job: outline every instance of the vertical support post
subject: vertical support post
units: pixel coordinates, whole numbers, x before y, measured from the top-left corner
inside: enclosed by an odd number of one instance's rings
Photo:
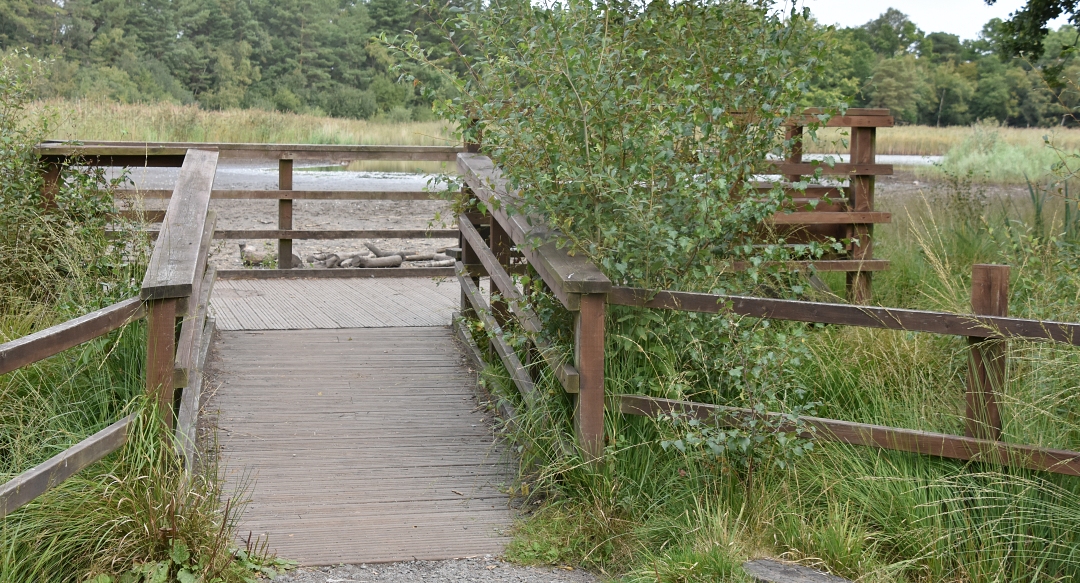
[[[279,199],[278,218],[278,230],[291,230],[293,226],[293,199]],[[293,188],[293,159],[280,159],[279,164],[279,190],[290,192]],[[278,239],[278,269],[293,269],[292,253],[292,239]]]
[[[850,160],[852,164],[874,164],[876,157],[876,127],[856,127],[852,129],[850,144]],[[851,185],[849,195],[849,209],[856,212],[873,212],[874,200],[875,177],[871,175],[854,175],[851,179]],[[847,294],[849,301],[859,304],[868,304],[872,297],[872,272],[860,271],[847,273]],[[852,245],[851,258],[858,261],[873,259],[872,248],[873,224],[857,224],[850,227],[849,236],[858,241]]]
[[[498,260],[499,264],[509,272],[510,258],[510,252],[512,244],[510,237],[505,231],[494,215],[489,215],[490,223],[489,247]],[[509,308],[506,302],[501,300],[493,300],[491,305],[494,317],[500,326],[504,326],[510,316]],[[498,290],[493,286],[491,290],[494,295]]]
[[[476,253],[463,235],[459,235],[459,245],[461,249],[461,263],[472,271],[482,266]],[[473,310],[466,294],[463,290],[461,293],[461,315],[469,317],[473,316]],[[463,213],[459,220],[463,217],[475,226],[483,219],[481,213],[469,213]],[[472,277],[474,283],[479,290],[479,277]]]
[[[575,411],[575,425],[579,446],[588,460],[599,460],[603,454],[605,433],[604,428],[605,386],[604,372],[605,358],[604,350],[605,333],[606,296],[602,294],[583,294],[580,298],[580,309],[575,315],[575,363],[580,375],[580,382]]]
[[[1006,340],[969,337],[970,353],[967,381],[966,404],[966,436],[999,441],[1002,427],[996,392],[1001,390],[1005,381],[1006,359]],[[978,264],[972,267],[971,301],[974,314],[1004,317],[1008,316],[1008,292],[1009,266]]]
[[[786,139],[792,142],[790,154],[786,161],[792,164],[797,164],[802,163],[803,147],[803,138],[804,130],[803,126],[788,126],[785,135]],[[794,174],[785,176],[785,179],[790,182],[797,182],[801,180],[801,175]]]
[[[176,321],[178,300],[174,298],[149,301],[147,307],[147,335],[146,380],[148,396],[157,402],[166,426],[171,430],[175,424],[173,376],[174,372],[176,347]]]
[[[43,179],[41,204],[42,202],[42,210],[49,210],[55,206],[55,198],[59,188],[59,183],[62,167],[61,163],[55,162],[45,162],[42,173]]]

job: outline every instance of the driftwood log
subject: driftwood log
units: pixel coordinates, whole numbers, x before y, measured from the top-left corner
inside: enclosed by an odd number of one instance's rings
[[[365,245],[377,258],[381,258],[395,256],[399,256],[403,259],[409,256],[415,256],[419,254],[417,250],[400,250],[392,251],[383,249],[367,241]]]

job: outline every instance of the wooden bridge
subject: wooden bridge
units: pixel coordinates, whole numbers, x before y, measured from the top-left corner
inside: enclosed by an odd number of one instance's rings
[[[754,413],[737,408],[605,392],[605,314],[608,305],[701,312],[965,336],[972,342],[967,395],[967,436],[949,435],[830,419],[803,418],[800,427],[777,419],[779,431],[810,429],[809,438],[965,460],[980,460],[1080,476],[1080,453],[1002,441],[997,393],[1004,377],[1007,338],[1023,338],[1080,344],[1080,325],[1007,318],[1007,266],[976,266],[972,291],[973,314],[951,314],[866,306],[726,296],[616,286],[585,258],[559,250],[541,218],[509,214],[516,196],[487,157],[455,147],[325,146],[94,143],[85,145],[43,144],[39,151],[53,184],[70,159],[82,165],[182,165],[175,189],[153,195],[170,199],[139,297],[0,346],[0,375],[145,317],[148,321],[146,388],[159,402],[189,468],[199,467],[198,427],[217,422],[220,463],[230,486],[249,485],[250,504],[240,529],[265,536],[281,555],[309,564],[447,558],[499,552],[513,517],[504,488],[513,476],[514,463],[499,446],[492,418],[508,423],[541,398],[534,379],[537,369],[548,368],[574,405],[573,442],[562,449],[588,463],[604,456],[606,408],[628,416],[680,411],[729,426]],[[418,237],[415,231],[296,231],[292,227],[292,199],[424,199],[426,192],[291,191],[292,160],[303,159],[394,159],[455,161],[471,196],[484,201],[491,215],[462,214],[455,229],[419,235],[458,238],[460,260],[454,268],[217,271],[206,263],[214,237],[278,238],[280,258],[291,258],[293,238]],[[791,232],[796,240],[839,229],[865,235],[889,216],[872,210],[874,174],[891,173],[891,167],[873,163],[874,128],[893,123],[883,112],[852,110],[829,124],[852,126],[852,161],[825,170],[852,179],[846,189],[820,187],[806,192],[823,200],[814,211],[777,214],[775,224],[805,227]],[[130,418],[125,418],[0,487],[0,518],[123,444]],[[574,318],[573,347],[556,347],[546,339],[541,321],[523,303],[512,274],[527,272],[538,278]],[[278,229],[223,233],[216,230],[211,198],[278,199]],[[213,186],[217,161],[230,158],[273,160],[280,172],[278,190],[218,191]],[[868,246],[815,264],[815,268],[848,272],[849,292],[856,303],[869,300],[870,273],[888,264],[871,258]],[[501,363],[519,394],[488,409],[477,392],[475,371],[484,360]],[[790,179],[814,171],[794,154],[774,167]],[[511,347],[502,330],[514,326],[529,339],[525,347]],[[474,338],[452,315],[480,321],[486,334]],[[842,202],[827,197],[842,189]]]

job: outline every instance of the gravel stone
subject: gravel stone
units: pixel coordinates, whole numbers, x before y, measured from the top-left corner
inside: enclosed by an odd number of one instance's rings
[[[581,570],[556,567],[525,567],[512,564],[487,555],[483,557],[438,561],[413,561],[396,563],[302,568],[290,571],[272,580],[276,583],[452,583],[466,582],[489,583],[595,583],[602,580],[596,576]]]

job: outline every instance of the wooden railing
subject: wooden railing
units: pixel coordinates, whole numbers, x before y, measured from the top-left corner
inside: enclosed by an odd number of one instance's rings
[[[206,266],[216,217],[207,209],[219,154],[216,150],[189,149],[180,155],[180,172],[138,296],[10,342],[0,344],[0,375],[10,372],[99,337],[144,317],[148,318],[145,380],[148,395],[158,403],[164,421],[175,433],[178,452],[190,469],[194,462],[196,422],[201,395],[202,369],[214,323],[208,315],[209,299],[216,271]],[[93,463],[126,444],[128,428],[138,413],[133,413],[0,486],[0,519]]]
[[[569,255],[554,244],[558,234],[545,227],[541,218],[509,213],[517,198],[490,159],[478,154],[460,154],[457,163],[469,191],[491,211],[490,216],[464,215],[460,218],[462,261],[457,268],[462,291],[462,315],[481,319],[492,346],[528,407],[538,399],[531,359],[548,366],[575,401],[575,428],[580,450],[586,458],[598,459],[603,453],[605,396],[604,379],[606,305],[712,313],[731,313],[751,317],[963,336],[971,343],[965,414],[967,436],[961,436],[803,416],[800,426],[777,417],[778,431],[801,431],[804,437],[965,460],[977,460],[1080,476],[1080,452],[1000,442],[1002,425],[997,396],[1004,384],[1006,363],[1005,342],[1009,339],[1043,340],[1080,345],[1080,324],[1007,318],[1008,266],[978,265],[973,268],[972,301],[975,315],[864,306],[616,287],[586,258]],[[534,269],[550,292],[574,315],[573,356],[569,361],[543,339],[543,323],[520,302],[522,296],[510,274],[523,271],[514,254]],[[610,397],[621,414],[655,416],[661,413],[679,412],[727,425],[738,424],[754,414],[750,410],[639,395],[620,395]],[[512,320],[526,332],[531,342],[522,356],[504,338],[504,327]],[[489,276],[492,298],[502,298],[489,304],[477,289],[480,276]],[[503,411],[510,418],[517,413],[510,407]]]
[[[188,148],[212,148],[217,150],[221,161],[249,161],[276,162],[278,167],[278,190],[212,190],[211,199],[278,200],[277,229],[216,230],[213,236],[217,239],[245,240],[278,239],[277,269],[286,270],[292,268],[293,240],[364,239],[419,239],[428,238],[457,239],[458,229],[402,229],[312,230],[295,229],[293,223],[293,200],[372,200],[405,201],[439,199],[439,193],[424,190],[406,191],[365,190],[359,191],[293,190],[294,161],[316,161],[324,163],[338,163],[356,161],[419,161],[452,162],[464,148],[449,146],[399,146],[197,143],[90,142],[77,143],[45,142],[36,151],[47,168],[54,169],[46,175],[54,180],[68,159],[77,156],[81,164],[106,166],[157,167],[179,166]],[[440,276],[453,276],[453,268],[427,267],[402,270],[393,268],[305,270],[303,277]],[[221,270],[220,277],[275,277],[297,273],[245,269],[241,270]],[[119,190],[120,195],[137,195],[144,199],[169,199],[173,194],[169,189]],[[150,223],[160,221],[165,215],[158,211],[136,213],[128,211],[127,216],[139,215]]]
[[[787,136],[794,146],[785,161],[773,163],[777,173],[783,175],[786,181],[795,182],[818,171],[825,176],[848,179],[848,187],[810,186],[804,191],[794,191],[793,206],[773,218],[773,227],[791,243],[831,238],[846,241],[845,251],[839,256],[813,262],[816,271],[839,271],[847,273],[847,295],[849,300],[861,304],[870,302],[872,294],[872,272],[888,269],[888,261],[873,259],[873,225],[891,222],[891,214],[874,211],[875,176],[893,174],[893,165],[876,163],[876,132],[878,127],[892,127],[894,122],[887,109],[852,109],[840,116],[828,117],[825,123],[819,122],[822,110],[808,109],[802,117],[789,121]],[[806,126],[812,124],[849,129],[849,162],[831,164],[804,161],[802,147]],[[758,187],[766,191],[774,185],[764,184]]]

